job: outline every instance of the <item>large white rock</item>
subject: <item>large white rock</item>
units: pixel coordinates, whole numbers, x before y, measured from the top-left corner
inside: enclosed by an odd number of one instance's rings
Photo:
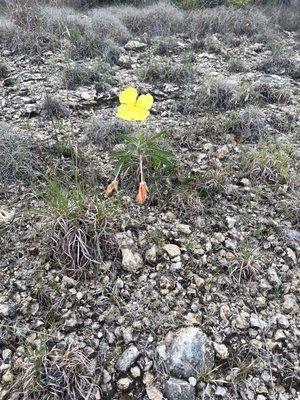
[[[185,327],[187,328],[182,328],[173,333],[169,333],[166,338],[163,347],[163,351],[160,345],[159,353],[163,358],[170,375],[178,378],[189,379],[190,377],[194,377],[204,372],[207,368],[211,368],[213,364],[213,353],[212,346],[206,335],[198,328],[194,327]]]

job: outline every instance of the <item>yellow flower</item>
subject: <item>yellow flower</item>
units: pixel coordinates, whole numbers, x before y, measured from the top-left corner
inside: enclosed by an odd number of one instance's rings
[[[119,99],[121,104],[117,110],[117,116],[123,120],[132,121],[130,120],[139,121],[145,121],[151,112],[149,111],[152,106],[154,102],[153,96],[151,94],[141,95],[138,98],[138,93],[136,89],[132,87],[128,87],[119,94]]]

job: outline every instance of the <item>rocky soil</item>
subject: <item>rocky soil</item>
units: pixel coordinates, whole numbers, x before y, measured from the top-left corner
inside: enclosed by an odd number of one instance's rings
[[[300,56],[293,32],[280,31],[280,43],[288,54],[292,54],[294,65],[266,65],[272,54],[268,43],[245,37],[226,38],[221,34],[208,35],[205,41],[190,39],[181,34],[165,37],[135,36],[124,44],[115,64],[106,68],[96,80],[83,85],[64,71],[75,64],[62,54],[49,51],[39,56],[14,53],[2,47],[1,59],[7,68],[0,87],[1,133],[13,132],[12,137],[25,137],[27,145],[13,142],[9,152],[1,142],[0,151],[5,151],[0,194],[0,399],[75,399],[164,400],[224,399],[291,400],[300,396],[299,335],[299,267],[300,245],[299,182],[299,70]],[[116,197],[105,199],[103,192],[113,177],[115,164],[111,151],[121,145],[114,141],[120,128],[115,113],[118,102],[117,94],[128,85],[154,96],[155,104],[151,116],[142,128],[150,132],[164,132],[167,145],[174,153],[177,167],[174,173],[148,176],[149,200],[143,207],[134,202],[138,182],[125,176]],[[75,188],[75,175],[87,188],[84,208],[80,211],[84,229],[95,216],[93,192],[107,210],[104,226],[94,225],[101,236],[102,262],[76,259],[70,267],[66,248],[61,252],[62,224],[69,233],[76,226],[73,213],[59,206],[49,179],[67,180]],[[87,59],[78,65],[94,65],[95,59]],[[22,156],[16,169],[13,161],[20,157],[18,145]],[[75,87],[68,85],[70,76],[76,81]],[[72,396],[63,391],[69,385]],[[12,159],[6,166],[8,153]]]

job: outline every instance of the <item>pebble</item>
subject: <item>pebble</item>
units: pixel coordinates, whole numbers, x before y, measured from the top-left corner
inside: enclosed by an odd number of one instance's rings
[[[231,229],[235,226],[236,222],[237,222],[235,218],[228,216],[226,218],[227,225],[229,229]]]
[[[152,247],[145,252],[145,260],[151,263],[155,263],[157,259],[157,249],[155,245],[152,246]]]
[[[2,352],[2,357],[4,361],[10,359],[11,355],[12,355],[12,351],[9,349],[4,349]]]
[[[137,366],[135,366],[130,369],[131,376],[135,379],[140,377],[141,375],[141,371],[139,367]]]
[[[179,247],[177,245],[173,244],[168,244],[164,245],[163,249],[167,252],[171,259],[181,255],[181,251]]]
[[[298,308],[297,303],[296,297],[292,294],[288,294],[284,296],[283,309],[285,311],[288,313],[292,313],[297,311]]]
[[[227,347],[223,344],[214,343],[213,345],[216,352],[219,357],[219,358],[224,359],[228,358],[228,354],[229,355]]]
[[[127,42],[124,47],[127,50],[133,50],[138,51],[136,50],[141,50],[147,47],[147,44],[140,42],[136,40],[131,40]]]
[[[251,314],[250,321],[251,328],[252,327],[257,328],[264,329],[268,327],[268,324],[264,321],[256,314]]]
[[[4,303],[0,303],[0,315],[1,317],[5,317],[9,315],[10,313],[10,309],[9,305]]]
[[[168,335],[165,340],[166,347],[165,352],[166,359],[165,364],[171,375],[178,378],[188,379],[189,377],[197,375],[204,371],[209,365],[213,357],[209,342],[206,336],[199,328],[193,327],[188,327],[186,328],[182,328]],[[193,317],[195,321],[193,322],[197,323],[197,320]]]
[[[132,379],[125,377],[126,378],[122,378],[117,381],[117,387],[121,390],[125,391],[129,389],[130,385],[133,383]]]
[[[150,400],[163,400],[163,395],[155,386],[151,385],[146,387],[146,393],[149,399]]]
[[[127,248],[123,248],[122,250],[121,248],[122,256],[122,267],[127,271],[131,272],[135,272],[138,270],[143,267],[143,260],[141,256],[138,252],[133,252],[131,249]]]
[[[288,328],[290,324],[289,325],[289,321],[288,319],[285,315],[281,314],[277,314],[279,315],[276,315],[276,319],[279,326],[283,328]]]
[[[116,363],[116,369],[122,372],[126,372],[134,363],[139,356],[139,352],[137,348],[133,345],[132,345],[123,352],[119,358]]]
[[[217,386],[215,393],[216,396],[224,397],[226,395],[227,391],[227,389],[223,387],[219,386]]]
[[[13,382],[14,378],[14,376],[9,370],[7,371],[6,371],[4,375],[2,377],[2,382],[8,384],[6,383],[10,383]]]

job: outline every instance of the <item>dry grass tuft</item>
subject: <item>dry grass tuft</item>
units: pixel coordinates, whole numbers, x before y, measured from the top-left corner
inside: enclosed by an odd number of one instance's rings
[[[149,6],[142,8],[138,8],[127,6],[110,8],[119,18],[126,27],[135,34],[142,34],[146,33],[152,36],[156,36],[169,35],[180,32],[182,30],[184,21],[184,13],[176,7],[169,1],[160,1]]]
[[[166,58],[165,59],[157,60],[153,59],[139,70],[139,73],[142,79],[146,81],[154,84],[158,82],[161,83],[170,82],[179,85],[187,84],[193,81],[197,75],[197,71],[187,63],[183,64],[173,63]]]
[[[199,87],[197,92],[190,94],[183,105],[183,112],[188,113],[198,113],[202,109],[220,110],[218,109],[228,110],[233,109],[243,101],[243,89],[236,80],[220,77],[205,80]]]
[[[287,89],[280,85],[269,82],[268,79],[262,79],[254,85],[253,88],[253,96],[259,101],[266,103],[274,103],[287,104],[291,101],[292,95],[291,91]]]
[[[42,105],[42,109],[43,109],[45,115],[51,119],[58,118],[64,118],[68,116],[70,112],[69,108],[57,97],[53,96],[51,96],[47,94],[44,101]]]
[[[35,172],[35,168],[37,161],[37,156],[34,150],[35,146],[31,138],[27,135],[13,129],[9,125],[1,124],[0,127],[0,183],[10,182],[17,179],[25,180],[31,180]]]
[[[92,275],[95,270],[101,270],[104,261],[109,257],[115,258],[117,254],[117,244],[115,243],[112,235],[108,233],[108,226],[106,221],[98,222],[96,212],[88,208],[84,214],[78,216],[77,221],[69,221],[63,217],[59,218],[56,222],[54,226],[52,238],[54,245],[53,250],[54,258],[59,264],[67,275],[75,277],[86,277]]]
[[[107,88],[111,79],[109,71],[110,69],[108,65],[103,63],[96,63],[91,65],[87,65],[78,63],[73,63],[75,64],[70,64],[65,67],[64,72],[63,80],[65,85],[67,89],[75,89],[79,86],[88,86],[93,84],[93,83],[97,84],[98,88],[102,87]]]
[[[57,216],[53,226],[51,237],[52,241],[51,249],[54,261],[63,269],[64,273],[70,276],[86,278],[92,275],[97,271],[102,271],[104,261],[114,261],[118,253],[118,246],[114,236],[114,223],[113,214],[116,210],[114,204],[110,203],[108,208],[95,199],[89,197],[79,184],[75,184],[69,188],[62,186],[62,182],[58,182],[54,180],[48,183],[46,198],[51,209],[51,213]]]
[[[256,147],[245,152],[242,158],[244,173],[255,182],[266,182],[272,184],[287,184],[292,187],[294,186],[295,170],[294,150],[290,145],[273,141],[265,141],[267,142],[262,142]]]
[[[274,32],[274,25],[270,19],[258,8],[254,7],[241,8],[237,8],[221,6],[222,7],[211,8],[191,12],[187,18],[186,25],[189,31],[189,35],[195,39],[200,38],[208,34],[218,33],[223,34],[232,33],[238,36],[244,35],[249,36],[253,36],[258,34],[262,37],[270,37]]]
[[[267,124],[267,118],[264,112],[253,106],[249,106],[236,113],[232,113],[227,125],[228,131],[234,135],[239,141],[250,141],[261,139],[264,135],[266,130]]]
[[[18,362],[19,375],[17,380],[10,390],[10,395],[17,396],[25,400],[67,399],[74,400],[92,398],[99,392],[99,388],[96,383],[95,374],[95,366],[79,348],[70,345],[65,349],[54,347],[50,350],[45,347],[41,347],[34,350],[29,350],[25,359],[19,359]]]
[[[122,142],[124,137],[132,132],[131,124],[125,121],[119,119],[107,120],[95,116],[91,118],[91,119],[87,125],[86,132],[87,139],[92,141],[94,144],[102,146],[105,149],[112,149],[113,146]]]

